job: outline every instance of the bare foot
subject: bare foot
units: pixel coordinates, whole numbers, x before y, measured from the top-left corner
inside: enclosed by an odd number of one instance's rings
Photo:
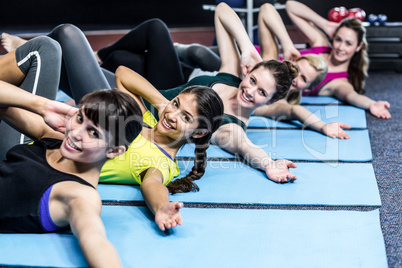
[[[17,36],[8,34],[6,33],[2,33],[1,36],[1,43],[4,48],[7,52],[11,52],[23,44],[27,42],[27,40],[25,40]]]
[[[98,52],[96,51],[94,51],[94,55],[99,65],[102,65],[103,62],[102,61],[99,57]]]

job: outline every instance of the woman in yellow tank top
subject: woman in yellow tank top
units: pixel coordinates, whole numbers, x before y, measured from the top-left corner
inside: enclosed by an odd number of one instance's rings
[[[206,150],[209,146],[209,140],[216,129],[220,126],[223,113],[223,105],[219,95],[209,87],[195,86],[187,88],[170,102],[165,98],[144,78],[128,68],[121,66],[116,72],[116,82],[119,89],[129,93],[134,98],[141,108],[143,116],[141,119],[144,126],[140,134],[130,145],[125,153],[106,162],[101,171],[100,182],[107,183],[130,184],[139,185],[145,201],[149,208],[155,215],[155,221],[161,230],[174,227],[182,222],[179,209],[183,207],[183,202],[169,202],[169,193],[197,191],[198,187],[193,181],[199,179],[204,174],[206,163]],[[173,178],[179,175],[179,170],[175,156],[180,147],[189,141],[196,144],[194,166],[191,172],[183,178],[172,181]],[[155,106],[159,113],[159,123],[144,104],[142,98]]]

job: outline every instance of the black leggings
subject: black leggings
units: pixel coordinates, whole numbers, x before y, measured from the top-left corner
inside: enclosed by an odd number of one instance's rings
[[[102,70],[96,60],[91,47],[82,31],[74,25],[68,24],[62,24],[53,29],[48,36],[57,41],[60,45],[62,49],[62,62],[60,82],[59,88],[71,97],[78,103],[83,96],[94,91],[108,89],[116,87],[114,74],[106,70]]]
[[[159,19],[151,19],[142,23],[133,29],[116,42],[98,51],[98,56],[103,62],[101,66],[114,73],[119,65],[123,65],[135,71],[144,77],[156,88],[162,90],[172,88],[185,83],[181,64],[175,49],[168,29],[164,22]]]
[[[175,48],[180,59],[183,62],[194,68],[199,68],[205,71],[209,71],[211,72],[220,70],[221,60],[219,55],[219,51],[217,46],[209,47],[199,44],[175,44]]]

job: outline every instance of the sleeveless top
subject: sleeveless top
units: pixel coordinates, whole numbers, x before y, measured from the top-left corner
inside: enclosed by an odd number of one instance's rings
[[[47,189],[58,182],[67,181],[74,181],[90,187],[94,188],[91,184],[77,176],[59,171],[50,166],[46,159],[46,150],[61,146],[62,141],[57,139],[45,138],[29,144],[23,144],[15,146],[9,150],[6,156],[6,160],[0,161],[0,232],[5,232],[42,233],[47,232],[41,224],[39,206],[41,198]]]
[[[195,85],[211,87],[215,84],[220,83],[235,87],[238,87],[242,80],[238,77],[228,73],[219,73],[214,76],[204,75],[198,76],[192,79],[185,84],[174,88],[165,90],[161,90],[160,92],[166,99],[171,100],[181,93],[186,87]],[[232,123],[236,124],[246,130],[246,124],[235,116],[224,113],[221,125]],[[147,108],[157,119],[157,110],[152,107],[148,102],[144,101]]]
[[[163,184],[167,185],[172,179],[180,174],[180,172],[177,161],[174,159],[165,151],[156,144],[151,142],[140,134],[139,134],[129,146],[127,150],[124,154],[108,160],[106,162],[102,168],[99,181],[102,183],[129,184],[140,185],[142,182],[141,173],[150,168],[156,168],[163,174]],[[148,126],[152,128],[158,123],[149,110],[143,116],[143,122]]]

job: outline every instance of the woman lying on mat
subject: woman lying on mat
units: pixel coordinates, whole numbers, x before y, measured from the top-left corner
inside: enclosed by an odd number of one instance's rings
[[[284,57],[286,59],[294,60],[299,70],[299,75],[295,78],[288,94],[284,100],[281,100],[271,105],[265,105],[256,109],[253,115],[269,117],[274,119],[287,120],[297,120],[312,129],[334,138],[347,139],[351,137],[342,129],[351,127],[346,124],[335,122],[326,124],[305,108],[300,105],[301,99],[302,91],[317,86],[323,80],[327,73],[327,64],[319,55],[307,54],[300,56],[300,52],[296,49],[288,34],[281,18],[276,9],[272,5],[267,3],[261,6],[258,18],[258,33],[262,59],[264,60],[275,59],[279,59],[279,50],[276,38],[282,46]]]
[[[183,207],[183,202],[169,202],[169,193],[183,193],[193,191],[198,191],[198,187],[194,182],[204,175],[207,161],[206,154],[212,134],[221,124],[223,112],[223,104],[221,99],[212,89],[202,86],[189,86],[171,101],[162,96],[146,79],[123,66],[116,71],[116,80],[118,88],[130,92],[142,109],[145,126],[140,134],[131,145],[124,156],[107,161],[101,170],[100,183],[133,184],[139,185],[144,198],[148,206],[155,215],[155,221],[162,231],[182,223],[179,209]],[[179,179],[171,180],[180,174],[175,156],[182,145],[189,142],[195,143],[195,153],[194,166],[189,174]],[[159,123],[143,103],[142,98],[153,104],[158,111],[159,117]]]
[[[59,45],[56,41],[44,36],[32,39],[29,42],[25,42],[15,50],[0,57],[0,80],[13,84],[33,94],[45,97],[54,100],[57,93],[57,87],[59,83],[61,59],[61,50]],[[2,139],[0,149],[0,160],[4,160],[8,150],[14,146],[21,143],[27,143],[31,140],[10,126],[5,122],[0,120],[0,136]]]
[[[381,118],[389,119],[391,116],[389,112],[390,104],[385,101],[375,101],[363,95],[365,79],[367,75],[368,66],[367,43],[365,36],[365,29],[359,20],[352,18],[348,18],[339,23],[331,22],[322,17],[305,5],[299,2],[290,0],[286,2],[286,10],[290,18],[296,26],[306,38],[311,47],[310,53],[315,53],[322,57],[328,63],[328,74],[322,83],[312,90],[305,91],[303,95],[310,96],[333,96],[352,105],[368,110],[375,116]],[[322,29],[328,36],[333,38],[332,45],[328,40],[324,34],[318,29]]]
[[[74,108],[69,105],[34,95],[1,80],[0,85],[0,116],[26,135],[34,139],[34,143],[17,145],[8,151],[6,160],[0,162],[0,233],[42,233],[53,232],[70,228],[78,240],[84,255],[90,267],[121,267],[118,254],[112,244],[107,240],[105,228],[101,218],[102,203],[97,188],[100,171],[106,160],[117,156],[125,152],[128,144],[138,135],[142,127],[137,119],[141,111],[128,95],[118,90],[98,91],[84,97],[80,104],[80,108]],[[63,128],[52,129],[45,121]],[[106,123],[102,119],[105,115],[108,119]]]
[[[292,181],[297,178],[290,172],[289,168],[293,168],[297,166],[290,161],[284,160],[273,161],[264,151],[249,140],[245,132],[246,126],[250,117],[257,108],[268,103],[272,103],[285,97],[293,80],[297,75],[297,67],[288,61],[283,63],[274,60],[261,62],[261,58],[250,41],[239,18],[230,7],[223,3],[217,6],[215,13],[215,25],[222,62],[219,75],[213,76],[205,76],[197,77],[186,84],[176,88],[160,91],[167,99],[172,99],[176,96],[185,88],[192,85],[198,85],[211,86],[223,100],[225,113],[222,124],[213,136],[211,142],[232,153],[240,155],[255,167],[265,171],[269,179],[278,182],[285,182]],[[134,73],[125,67],[119,67],[122,71],[121,75],[117,72],[122,82],[130,79]],[[235,41],[239,45],[242,55],[240,56]],[[247,76],[243,80],[239,77]]]
[[[169,193],[185,192],[197,190],[197,186],[193,181],[199,179],[203,176],[206,165],[206,153],[211,135],[220,125],[223,113],[223,104],[217,93],[208,87],[193,86],[188,88],[169,102],[145,79],[136,73],[123,69],[119,70],[114,74],[101,69],[97,63],[90,46],[85,36],[76,26],[65,24],[54,28],[49,36],[58,41],[63,51],[63,64],[60,84],[60,88],[69,93],[78,102],[84,94],[95,91],[116,86],[120,89],[129,93],[140,106],[143,114],[143,122],[146,126],[121,157],[107,161],[101,170],[100,181],[108,183],[133,184],[141,185],[141,191],[147,204],[155,215],[155,221],[162,230],[173,227],[182,222],[179,209],[184,205],[180,202],[169,202]],[[173,178],[179,175],[179,171],[175,156],[179,148],[186,142],[192,142],[196,143],[194,166],[191,172],[183,178],[170,182]],[[161,120],[157,122],[155,118],[144,106],[142,98],[154,105]],[[130,79],[121,79],[122,74],[128,71],[130,72]]]
[[[264,12],[264,16],[259,15],[259,23],[265,27],[259,27],[260,32],[259,35],[265,37],[260,41],[263,60],[279,59],[279,52],[278,45],[275,39],[276,36],[283,47],[285,59],[294,60],[299,72],[298,76],[294,79],[287,96],[283,99],[271,104],[261,106],[256,109],[253,115],[266,117],[278,120],[298,120],[305,126],[333,138],[347,139],[351,137],[342,129],[347,129],[351,127],[346,124],[335,122],[326,124],[312,113],[300,105],[303,90],[318,85],[324,78],[327,72],[327,65],[325,61],[317,55],[311,54],[300,55],[299,51],[295,48],[277,11],[271,4],[266,4],[261,7],[261,10],[268,9],[272,9],[272,13]],[[179,58],[183,60],[186,64],[211,70],[217,65],[221,63],[219,56],[211,48],[197,44],[186,45],[176,44],[175,47],[178,53]],[[197,70],[192,73],[190,77],[194,77],[211,73]]]

